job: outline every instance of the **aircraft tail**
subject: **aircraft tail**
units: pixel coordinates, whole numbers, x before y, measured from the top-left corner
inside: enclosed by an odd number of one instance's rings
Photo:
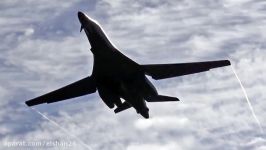
[[[125,102],[120,106],[118,107],[113,111],[116,113],[118,113],[127,109],[131,107],[131,105],[129,103]]]
[[[179,99],[175,97],[166,96],[160,95],[154,95],[156,96],[152,96],[146,99],[147,102],[160,102],[175,101],[179,101]]]

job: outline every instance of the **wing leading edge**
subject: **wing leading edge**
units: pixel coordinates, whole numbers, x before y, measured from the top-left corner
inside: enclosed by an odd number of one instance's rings
[[[156,80],[180,76],[197,73],[207,71],[213,68],[221,67],[230,65],[231,64],[229,60],[219,60],[217,61],[196,62],[187,63],[171,64],[160,64],[142,65],[145,73],[146,74],[150,76],[154,79]]]
[[[25,102],[28,106],[32,106],[44,103],[51,103],[60,101],[84,95],[89,94],[96,92],[96,86],[94,81],[93,78],[89,77],[87,77],[59,89],[43,95],[39,97],[29,100]]]

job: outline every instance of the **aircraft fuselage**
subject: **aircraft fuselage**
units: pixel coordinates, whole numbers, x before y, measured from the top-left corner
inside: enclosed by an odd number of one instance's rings
[[[96,87],[100,96],[105,103],[109,108],[114,108],[115,104],[119,108],[122,104],[121,97],[126,101],[124,103],[135,108],[137,112],[141,114],[144,118],[149,118],[149,110],[146,105],[145,99],[146,99],[153,95],[157,95],[157,92],[155,88],[152,84],[146,77],[140,65],[135,62],[124,55],[110,42],[100,25],[95,22],[83,13],[79,13],[79,17],[82,27],[86,34],[91,45],[91,50],[93,54],[94,58],[94,63],[92,75],[96,83]]]

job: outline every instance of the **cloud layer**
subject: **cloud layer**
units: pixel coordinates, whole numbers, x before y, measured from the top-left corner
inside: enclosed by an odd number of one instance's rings
[[[90,46],[84,34],[79,33],[79,24],[76,14],[78,10],[85,12],[100,23],[114,43],[124,54],[141,64],[215,60],[220,59],[230,59],[245,87],[258,118],[265,129],[266,120],[262,117],[266,115],[265,101],[266,65],[264,61],[266,57],[265,49],[266,33],[263,29],[266,25],[266,3],[262,1],[199,0],[165,1],[139,1],[117,0],[84,1],[80,0],[69,2],[59,0],[50,2],[42,0],[10,1],[0,1],[0,36],[2,40],[0,47],[1,52],[0,59],[1,80],[0,89],[0,149],[6,149],[6,143],[12,141],[74,141],[75,145],[64,149],[85,149],[77,140],[71,137],[24,105],[24,101],[73,82],[91,73],[93,59],[89,50]],[[149,104],[151,119],[145,121],[132,109],[116,115],[104,105],[96,94],[54,104],[37,106],[38,110],[45,113],[72,134],[78,137],[93,149],[139,149],[171,150],[208,149],[265,149],[266,143],[265,134],[261,134],[245,100],[240,87],[230,67],[216,69],[204,73],[158,81],[152,81],[156,86],[159,93],[178,97],[181,101],[177,103]],[[59,147],[49,147],[54,150]],[[37,147],[25,147],[35,149]]]

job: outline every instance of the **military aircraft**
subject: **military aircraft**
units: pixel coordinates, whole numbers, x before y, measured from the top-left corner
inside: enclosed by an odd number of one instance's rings
[[[111,42],[99,24],[82,12],[78,12],[78,17],[81,24],[80,32],[84,30],[91,46],[91,52],[93,53],[94,63],[92,74],[89,76],[71,84],[41,96],[25,102],[28,106],[32,106],[44,103],[51,103],[89,94],[96,92],[98,90],[99,95],[105,104],[111,109],[115,107],[114,112],[117,113],[132,107],[145,118],[149,118],[149,110],[145,102],[156,102],[179,101],[179,98],[174,97],[159,95],[156,89],[145,75],[150,76],[154,79],[157,80],[179,76],[207,71],[213,68],[221,67],[230,65],[230,60],[224,60],[200,62],[170,64],[152,64],[142,65],[135,62],[120,52]]]

